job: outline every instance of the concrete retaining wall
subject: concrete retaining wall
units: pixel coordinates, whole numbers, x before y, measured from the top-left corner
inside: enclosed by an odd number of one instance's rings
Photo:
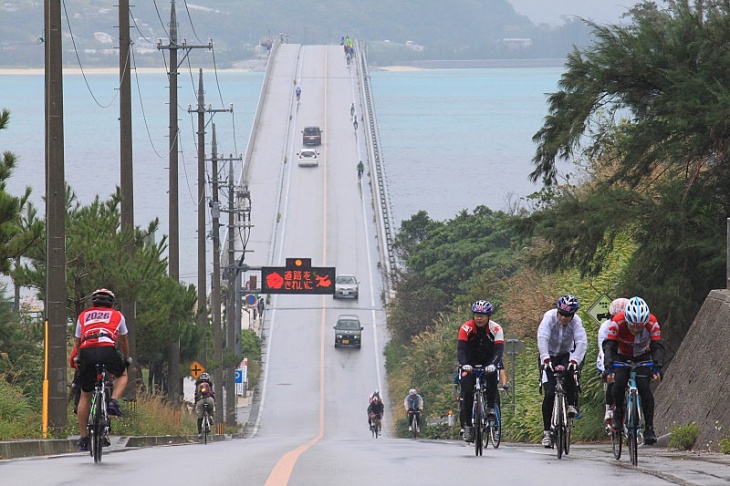
[[[706,299],[687,334],[655,392],[655,427],[657,435],[667,433],[673,425],[687,425],[693,422],[700,426],[700,433],[693,449],[719,451],[719,440],[730,438],[730,374],[728,370],[730,362],[730,337],[727,332],[730,328],[730,290],[712,290]]]

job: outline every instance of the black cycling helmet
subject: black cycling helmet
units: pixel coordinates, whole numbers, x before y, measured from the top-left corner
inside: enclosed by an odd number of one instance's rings
[[[101,288],[94,291],[91,298],[94,307],[105,307],[109,308],[113,307],[115,300],[115,296],[113,292],[105,288]]]

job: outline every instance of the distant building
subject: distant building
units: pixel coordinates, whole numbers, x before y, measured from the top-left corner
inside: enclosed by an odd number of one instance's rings
[[[418,52],[422,52],[425,48],[421,45],[417,44],[414,42],[409,40],[405,42],[406,47]]]
[[[502,38],[500,41],[501,44],[511,50],[518,50],[527,48],[532,47],[533,43],[532,38]]]

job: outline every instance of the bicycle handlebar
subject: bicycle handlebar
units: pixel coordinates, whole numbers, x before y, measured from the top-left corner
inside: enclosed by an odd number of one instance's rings
[[[632,369],[640,367],[648,367],[652,369],[652,374],[657,374],[659,373],[652,359],[647,361],[637,362],[614,362],[611,367],[611,373],[615,372],[615,368],[624,367],[630,368]]]

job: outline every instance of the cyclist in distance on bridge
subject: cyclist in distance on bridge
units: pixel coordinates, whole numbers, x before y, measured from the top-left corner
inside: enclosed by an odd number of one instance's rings
[[[423,411],[424,404],[423,399],[417,392],[415,388],[410,389],[403,402],[405,410],[408,416],[409,431],[412,431],[412,423],[416,414],[416,412],[420,415]]]
[[[367,408],[368,420],[368,425],[370,426],[371,421],[376,420],[379,432],[381,428],[381,422],[384,412],[384,405],[379,395],[373,397]]]
[[[608,329],[612,322],[612,318],[616,315],[624,311],[628,298],[617,298],[610,303],[609,310],[609,318],[600,325],[598,332],[598,346],[597,361],[596,365],[599,372],[604,383],[605,399],[605,413],[604,420],[609,426],[613,415],[613,382],[608,383],[607,379],[607,374],[604,365],[604,359],[603,344],[608,334]]]
[[[104,363],[109,373],[116,377],[112,397],[107,407],[109,415],[122,416],[118,403],[127,384],[127,368],[131,362],[127,335],[128,331],[125,318],[122,313],[113,309],[115,298],[113,291],[104,288],[94,291],[91,297],[92,306],[81,313],[78,318],[75,333],[75,346],[78,356],[78,370],[81,393],[77,413],[80,435],[79,450],[88,451],[89,443],[87,426],[90,409],[91,393],[94,389],[96,378],[96,363]],[[118,342],[121,354],[114,347]]]
[[[357,167],[358,180],[359,178],[360,180],[362,176],[364,171],[364,165],[362,161],[359,161],[356,167]]]
[[[622,428],[625,391],[631,368],[623,367],[612,368],[615,362],[631,362],[654,361],[654,370],[644,367],[637,368],[636,383],[640,397],[646,425],[644,436],[644,444],[649,445],[656,443],[656,436],[653,428],[654,410],[654,399],[650,384],[651,380],[660,381],[665,352],[661,337],[660,327],[655,316],[651,314],[648,306],[642,298],[636,296],[629,299],[624,311],[613,317],[603,344],[605,371],[612,373],[608,377],[608,381],[614,380],[613,395],[615,405],[612,427],[616,431]]]
[[[213,383],[209,373],[203,372],[195,382],[195,392],[194,396],[195,404],[195,410],[197,418],[197,426],[199,439],[202,435],[202,428],[204,412],[204,404],[208,404],[209,416],[213,418],[214,409],[215,405],[214,400],[215,396]]]
[[[580,317],[575,314],[580,306],[577,298],[569,293],[558,299],[556,308],[546,311],[536,333],[541,366],[541,385],[545,391],[542,405],[543,425],[543,432],[542,445],[547,448],[551,448],[551,419],[555,397],[555,388],[556,380],[554,374],[555,367],[560,365],[566,368],[568,375],[564,383],[567,397],[567,414],[574,418],[577,414],[577,384],[576,375],[583,360],[587,349],[587,335]]]
[[[457,356],[460,368],[461,393],[460,398],[460,421],[464,432],[463,439],[469,443],[473,438],[472,414],[473,410],[474,390],[476,378],[472,368],[477,365],[485,367],[485,379],[487,395],[487,415],[494,414],[494,407],[497,396],[497,379],[498,367],[502,358],[504,347],[504,334],[502,326],[490,318],[494,309],[492,304],[485,300],[478,300],[471,305],[472,318],[461,325],[458,333]]]
[[[301,89],[298,85],[295,90],[295,92],[297,100],[298,102],[300,99],[301,93]]]

